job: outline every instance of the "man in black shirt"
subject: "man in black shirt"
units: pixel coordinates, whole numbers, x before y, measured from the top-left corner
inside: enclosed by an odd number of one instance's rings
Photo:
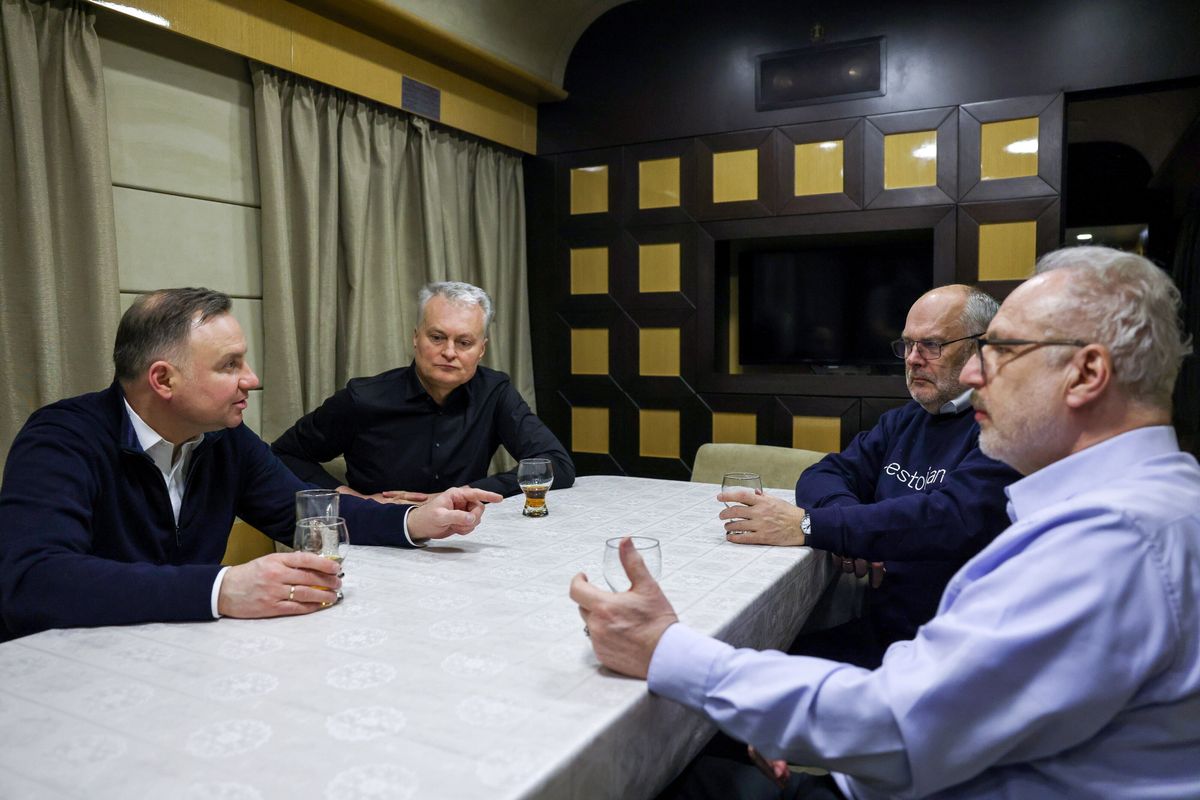
[[[543,457],[553,461],[555,488],[567,488],[574,482],[575,468],[563,446],[529,408],[504,373],[477,365],[486,351],[488,327],[494,313],[491,299],[482,289],[466,283],[444,282],[425,285],[418,296],[422,317],[413,337],[414,363],[372,377],[352,379],[314,411],[301,418],[272,444],[272,449],[300,479],[321,486],[370,497],[383,502],[421,502],[449,487],[467,485],[508,496],[519,493],[515,470],[487,476],[488,464],[500,444],[516,459]],[[346,458],[346,486],[319,465],[340,455]]]

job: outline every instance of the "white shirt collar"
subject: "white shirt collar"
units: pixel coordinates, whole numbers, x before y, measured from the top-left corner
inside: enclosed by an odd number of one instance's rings
[[[141,418],[133,409],[124,397],[124,404],[140,446],[151,458],[162,472],[169,474],[172,470],[172,458],[174,451],[174,446],[160,435]],[[192,450],[203,440],[203,433],[182,444],[178,463],[183,463]]]
[[[940,414],[948,414],[957,413],[971,406],[970,398],[972,390],[968,389],[960,395],[947,402],[941,406],[938,412]]]

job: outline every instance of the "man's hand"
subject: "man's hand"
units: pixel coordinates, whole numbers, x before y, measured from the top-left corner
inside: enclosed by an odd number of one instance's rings
[[[387,490],[368,495],[356,491],[347,485],[341,485],[336,488],[337,493],[347,494],[364,499],[370,499],[380,503],[417,504],[422,504],[437,496],[437,494],[432,494],[399,490]]]
[[[632,584],[629,591],[618,593],[611,593],[597,588],[589,583],[585,574],[579,573],[572,579],[569,597],[577,603],[597,657],[605,666],[617,672],[639,678],[645,678],[655,649],[665,630],[679,619],[658,584],[650,574],[630,538],[626,537],[620,542],[619,553],[623,567]]]
[[[801,546],[805,544],[805,537],[799,525],[806,515],[804,510],[787,501],[767,495],[757,494],[748,489],[729,489],[718,494],[717,499],[722,502],[742,504],[727,507],[720,511],[719,518],[726,521],[725,526],[728,541],[743,544],[759,544],[789,546]]]
[[[748,744],[748,754],[751,760],[762,773],[782,790],[787,788],[789,782],[790,770],[787,762],[781,759],[768,761],[752,746]]]
[[[869,562],[864,559],[846,557],[836,554],[832,554],[836,565],[839,565],[843,573],[853,573],[860,578],[870,573],[870,584],[872,588],[879,588],[887,571],[884,562],[877,561]]]
[[[387,490],[369,497],[379,502],[404,503],[418,505],[423,504],[437,497],[441,493],[428,493],[397,490]]]
[[[503,498],[498,494],[468,487],[453,487],[442,492],[432,500],[409,511],[407,519],[408,533],[413,540],[438,539],[457,534],[467,534],[474,530],[483,515],[485,503],[500,503]]]
[[[238,618],[254,618],[306,614],[331,605],[337,600],[337,591],[341,585],[339,577],[340,566],[337,562],[309,553],[294,552],[267,555],[241,565],[231,567],[223,578],[218,598],[218,614]]]

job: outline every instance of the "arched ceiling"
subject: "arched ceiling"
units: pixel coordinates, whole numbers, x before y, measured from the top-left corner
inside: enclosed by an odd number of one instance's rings
[[[597,17],[626,0],[379,0],[380,3],[418,17],[433,26],[460,38],[561,89],[568,58],[578,38]]]

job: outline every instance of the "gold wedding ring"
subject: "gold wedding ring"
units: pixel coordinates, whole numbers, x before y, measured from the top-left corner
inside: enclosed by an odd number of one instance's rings
[[[294,602],[294,593],[296,586],[292,584],[289,588],[288,600]]]

